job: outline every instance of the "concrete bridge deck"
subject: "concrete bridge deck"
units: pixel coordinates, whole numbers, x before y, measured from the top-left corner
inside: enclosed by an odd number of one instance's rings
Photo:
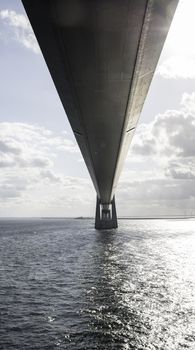
[[[90,174],[97,193],[97,214],[100,207],[100,217],[96,221],[96,227],[117,227],[117,221],[113,222],[112,217],[116,215],[116,210],[112,214],[110,210],[110,204],[114,202],[113,198],[116,190],[117,182],[143,106],[157,63],[175,11],[178,0],[22,0],[61,100]]]

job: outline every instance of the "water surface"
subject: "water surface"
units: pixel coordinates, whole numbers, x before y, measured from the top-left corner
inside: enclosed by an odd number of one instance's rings
[[[120,228],[116,230],[98,232],[93,229],[93,220],[0,220],[0,350],[20,349],[66,349],[70,350],[95,349],[145,349],[150,350],[157,349],[166,350],[195,349],[195,220],[189,220],[123,220],[119,222]]]

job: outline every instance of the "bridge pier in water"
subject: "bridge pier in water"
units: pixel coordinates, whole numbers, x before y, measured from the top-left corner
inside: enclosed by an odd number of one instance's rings
[[[115,203],[115,198],[114,196],[110,204],[101,204],[100,200],[97,196],[96,209],[95,228],[99,230],[108,229],[113,229],[118,227],[117,218],[116,208]]]

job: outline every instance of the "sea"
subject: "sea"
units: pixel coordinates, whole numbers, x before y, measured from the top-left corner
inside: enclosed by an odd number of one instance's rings
[[[195,349],[195,219],[145,220],[119,220],[118,230],[102,231],[95,231],[93,219],[13,219],[11,220],[0,220],[0,350],[58,349],[79,350],[141,349],[154,350],[172,350]]]

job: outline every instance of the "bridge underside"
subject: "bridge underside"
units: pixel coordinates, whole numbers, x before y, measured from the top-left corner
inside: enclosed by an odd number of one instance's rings
[[[101,207],[100,218],[96,220],[96,227],[101,228],[100,222],[105,220],[105,207],[111,212],[110,205],[112,206],[117,183],[121,170],[123,162],[133,136],[135,128],[143,106],[153,74],[168,31],[178,0],[54,0],[22,0],[59,95],[87,166],[97,193],[98,202]],[[117,227],[115,219],[110,226]],[[106,219],[111,220],[108,214]]]

